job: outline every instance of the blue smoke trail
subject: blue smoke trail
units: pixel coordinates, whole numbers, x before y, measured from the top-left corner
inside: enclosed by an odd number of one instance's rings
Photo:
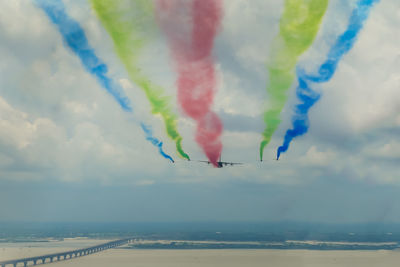
[[[147,126],[143,123],[141,123],[141,126],[146,135],[146,139],[152,143],[153,145],[158,147],[159,149],[160,154],[164,156],[164,157],[168,159],[173,163],[174,163],[174,160],[168,155],[164,152],[162,147],[163,143],[153,136],[153,134],[152,130],[150,126]]]
[[[98,81],[105,90],[112,95],[122,108],[124,110],[129,112],[133,111],[128,97],[124,94],[123,89],[113,82],[114,81],[107,76],[108,69],[106,64],[96,56],[94,49],[90,45],[84,31],[77,21],[76,21],[67,14],[62,0],[34,0],[37,6],[41,8],[47,15],[52,22],[57,26],[58,30],[62,36],[64,44],[70,48],[79,58],[85,69],[90,73],[96,77]],[[157,146],[161,155],[165,158],[171,160],[173,163],[173,159],[162,150],[162,142],[151,136],[151,131],[146,131],[147,128],[143,128],[144,123],[141,123],[142,127],[146,135],[146,139],[150,141],[153,145]]]
[[[297,71],[298,81],[298,86],[296,89],[296,95],[302,103],[297,105],[292,120],[292,124],[293,128],[286,131],[283,144],[277,149],[277,159],[279,159],[280,155],[288,150],[290,144],[293,139],[306,133],[309,127],[309,120],[308,115],[309,109],[320,99],[320,94],[316,92],[309,87],[308,81],[316,83],[321,83],[329,81],[335,73],[338,64],[342,57],[351,50],[370,12],[371,7],[380,0],[359,0],[350,17],[348,26],[345,32],[339,36],[335,43],[331,48],[324,63],[319,68],[317,75],[306,75],[304,71],[300,67]]]
[[[67,14],[63,3],[61,0],[34,0],[37,5],[42,8],[50,19],[57,27],[62,36],[64,43],[78,56],[86,70],[95,76],[103,88],[115,98],[124,110],[128,111],[132,111],[129,99],[125,96],[123,91],[119,87],[115,85],[111,79],[106,76],[108,71],[107,65],[97,57],[94,50],[90,45],[83,30],[77,21],[76,21]]]

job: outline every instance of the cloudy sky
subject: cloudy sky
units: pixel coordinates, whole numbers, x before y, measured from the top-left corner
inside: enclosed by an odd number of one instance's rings
[[[268,96],[265,89],[268,79],[266,68],[271,42],[277,34],[284,1],[244,0],[225,0],[223,23],[215,43],[214,52],[218,78],[218,90],[213,108],[224,121],[223,160],[245,162],[243,166],[215,169],[201,163],[180,161],[174,150],[174,145],[164,133],[161,119],[150,115],[150,106],[142,91],[130,81],[123,65],[114,52],[112,41],[86,0],[64,0],[68,13],[81,24],[97,54],[109,66],[109,75],[124,88],[134,107],[134,114],[124,112],[84,68],[79,60],[64,44],[58,31],[41,10],[28,0],[0,1],[0,221],[110,221],[267,221],[286,220],[336,222],[362,222],[367,221],[400,222],[400,2],[396,0],[381,0],[373,9],[353,49],[342,59],[333,80],[316,88],[323,94],[321,100],[310,110],[310,133],[295,140],[287,153],[283,154],[280,161],[274,161],[276,148],[281,144],[296,103],[295,84],[291,87],[289,100],[282,114],[282,123],[265,152],[265,163],[258,162],[258,147],[263,129],[262,114]],[[165,88],[179,117],[178,128],[184,139],[182,144],[192,159],[204,160],[205,156],[194,140],[195,123],[185,116],[176,101],[175,74],[165,37],[160,32],[145,50],[141,59],[143,70],[151,79]],[[315,42],[300,58],[299,65],[310,71],[316,70],[323,60],[330,46],[345,28],[355,0],[331,0]],[[155,148],[146,141],[138,123],[140,119],[152,125],[156,136],[164,141],[166,151],[178,160],[174,165],[160,157]]]

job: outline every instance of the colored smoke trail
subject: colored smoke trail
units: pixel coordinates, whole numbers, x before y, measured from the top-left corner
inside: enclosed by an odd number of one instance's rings
[[[97,78],[98,82],[111,94],[124,110],[129,111],[133,111],[129,100],[122,90],[114,84],[112,80],[106,76],[108,69],[105,63],[100,60],[96,55],[93,49],[90,45],[83,30],[78,22],[77,22],[67,14],[63,3],[61,0],[34,0],[37,5],[42,8],[50,19],[57,27],[62,37],[65,44],[78,56],[86,70]]]
[[[222,122],[215,113],[210,110],[213,102],[216,84],[216,77],[212,53],[215,37],[219,28],[222,15],[222,0],[193,0],[189,1],[175,0],[157,0],[157,16],[160,26],[164,31],[170,44],[171,49],[178,73],[177,85],[178,87],[178,101],[184,112],[197,122],[196,141],[203,150],[211,163],[216,166],[222,150],[222,143],[220,140],[223,128]]]
[[[359,33],[363,27],[364,23],[368,17],[370,10],[374,3],[378,2],[380,0],[359,0],[351,15],[347,28],[344,33],[340,35],[330,50],[324,63],[319,68],[317,75],[306,75],[303,70],[299,69],[297,73],[299,84],[296,90],[297,97],[303,102],[296,106],[295,114],[292,119],[293,128],[286,131],[284,139],[283,145],[278,148],[277,153],[277,159],[279,159],[280,155],[288,150],[290,144],[293,139],[306,133],[309,127],[309,120],[308,115],[309,109],[320,99],[320,94],[312,90],[307,82],[322,83],[327,82],[331,79],[335,72],[338,64],[344,55],[350,51],[357,39]]]
[[[146,77],[141,73],[138,63],[141,51],[149,40],[149,36],[156,27],[154,19],[152,1],[146,0],[91,0],[92,6],[101,22],[110,35],[114,43],[115,49],[119,57],[125,66],[131,80],[139,86],[145,93],[150,103],[152,109],[152,113],[160,115],[164,122],[168,136],[175,142],[177,151],[181,157],[190,160],[189,156],[185,153],[182,147],[182,138],[178,132],[176,115],[172,112],[168,97],[163,96],[164,90],[160,87],[155,85]]]
[[[158,147],[159,149],[160,154],[174,163],[174,160],[168,155],[163,151],[162,147],[163,143],[153,136],[153,133],[151,127],[142,123],[141,122],[141,126],[143,130],[146,134],[146,139],[152,143],[153,145]]]
[[[281,123],[280,114],[288,98],[287,91],[291,86],[295,76],[294,69],[299,56],[309,48],[315,38],[328,5],[328,0],[285,0],[285,5],[283,14],[280,20],[280,30],[279,34],[274,41],[270,56],[270,60],[268,65],[269,79],[267,90],[269,97],[269,107],[264,113],[264,120],[266,127],[263,133],[263,138],[260,145],[260,160],[263,160],[263,153],[264,149],[270,141],[273,134]]]
[[[107,75],[108,69],[106,64],[97,57],[94,50],[90,45],[84,31],[77,21],[76,21],[67,14],[62,0],[34,0],[38,7],[42,9],[56,26],[62,37],[64,42],[79,58],[87,71],[96,77],[101,86],[109,92],[125,111],[132,112],[132,108],[129,100],[121,88],[110,79]],[[161,155],[173,162],[172,158],[162,150],[162,142],[151,136],[152,131],[145,131],[149,128],[144,128],[141,122],[142,129],[146,132],[146,139],[150,141],[153,145],[157,146]]]

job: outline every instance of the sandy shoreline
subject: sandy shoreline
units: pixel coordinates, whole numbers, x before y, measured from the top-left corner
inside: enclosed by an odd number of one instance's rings
[[[244,266],[257,267],[283,267],[291,266],[330,267],[334,266],[355,267],[396,266],[400,260],[400,251],[388,251],[384,250],[370,251],[360,251],[356,250],[346,251],[291,250],[266,250],[260,249],[256,250],[248,249],[229,249],[211,250],[207,249],[195,250],[159,250],[147,249],[143,250],[139,249],[111,249],[103,252],[70,260],[53,263],[45,266],[75,266],[79,267],[94,266],[98,267],[119,266],[162,267],[188,267],[213,266],[240,267]],[[0,249],[0,258],[15,258],[22,255],[27,256],[41,255],[53,252],[66,250],[66,248],[31,248],[3,248]]]
[[[285,267],[289,266],[326,267],[338,266],[345,267],[365,267],[396,266],[400,260],[400,252],[394,251],[328,251],[294,250],[185,250],[135,250],[113,249],[101,253],[63,262],[52,264],[59,267],[66,266],[76,266],[81,267],[88,266],[99,267],[114,266],[167,267],[201,267],[215,266],[238,267],[248,266],[253,267]]]

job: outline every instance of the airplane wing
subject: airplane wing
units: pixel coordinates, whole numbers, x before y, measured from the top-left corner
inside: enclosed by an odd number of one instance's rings
[[[243,165],[243,163],[233,162],[220,162],[221,164],[225,166],[229,165],[233,166],[234,165]]]
[[[198,160],[198,162],[203,162],[204,163],[211,164],[211,162],[209,161]]]

